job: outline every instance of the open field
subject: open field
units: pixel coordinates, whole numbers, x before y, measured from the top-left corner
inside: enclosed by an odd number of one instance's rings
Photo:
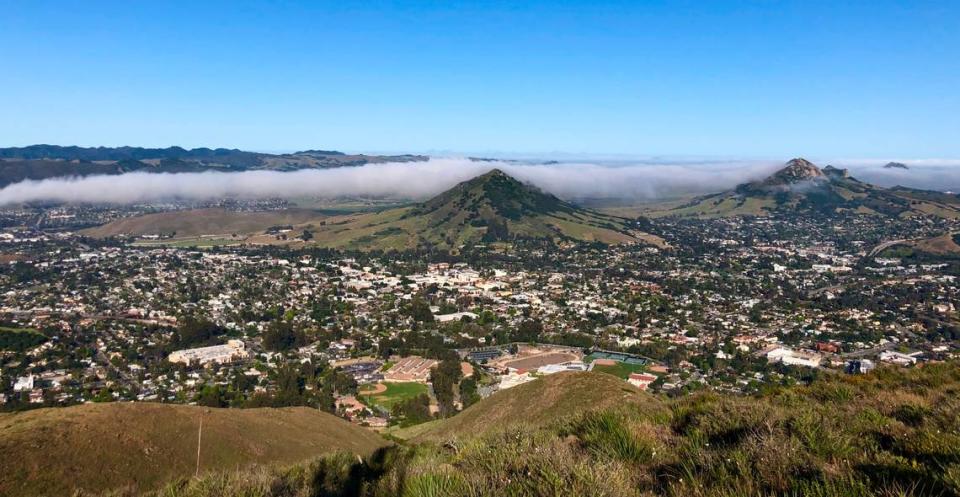
[[[368,404],[377,405],[384,408],[389,411],[394,405],[428,392],[428,388],[425,384],[412,382],[398,383],[384,382],[385,390],[379,393],[365,394],[361,391],[360,400]]]
[[[235,469],[252,464],[292,464],[333,451],[344,450],[364,455],[387,444],[379,436],[336,417],[311,408],[255,409],[214,409],[177,405],[146,403],[110,403],[46,409],[0,415],[0,486],[0,496],[70,495],[76,490],[99,492],[123,487],[149,490],[170,479],[193,475],[196,468],[198,430],[201,416],[203,420],[200,466],[202,471]]]
[[[273,226],[318,224],[328,217],[315,211],[303,209],[289,209],[272,211],[240,212],[217,208],[165,212],[120,219],[101,226],[82,230],[83,234],[94,237],[104,237],[124,235],[172,235],[176,238],[193,238],[211,235],[229,236],[262,232]]]
[[[132,246],[145,247],[195,247],[199,248],[219,246],[233,246],[243,244],[243,238],[217,238],[195,237],[193,238],[177,238],[158,240],[139,240],[133,243]]]
[[[610,374],[618,377],[624,379],[628,378],[630,374],[642,372],[646,370],[646,366],[642,365],[636,365],[615,361],[613,365],[597,364],[594,367],[592,371]]]
[[[528,370],[534,370],[540,367],[553,364],[558,364],[566,362],[578,360],[579,358],[576,354],[564,352],[551,352],[505,362],[502,365],[510,368]]]

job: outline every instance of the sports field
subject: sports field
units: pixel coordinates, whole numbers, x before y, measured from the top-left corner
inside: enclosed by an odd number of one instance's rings
[[[624,379],[628,378],[631,373],[637,373],[642,372],[647,368],[644,365],[632,364],[614,361],[614,364],[610,365],[602,364],[595,364],[593,370],[595,372],[601,372],[617,376]]]
[[[425,384],[413,382],[396,383],[392,382],[384,382],[385,390],[381,392],[365,395],[363,391],[360,392],[360,400],[369,405],[374,405],[379,406],[389,411],[395,404],[406,401],[419,395],[428,393],[428,389]]]

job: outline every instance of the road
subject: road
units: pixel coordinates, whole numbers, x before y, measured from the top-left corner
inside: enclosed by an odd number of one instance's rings
[[[875,247],[868,253],[867,257],[873,257],[881,252],[886,249],[893,246],[911,241],[912,240],[906,239],[887,241],[880,244]]]

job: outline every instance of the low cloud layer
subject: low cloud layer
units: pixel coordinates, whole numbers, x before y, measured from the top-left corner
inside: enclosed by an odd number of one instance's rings
[[[520,179],[566,199],[601,199],[606,198],[651,200],[682,195],[715,192],[731,188],[740,183],[765,177],[783,164],[771,161],[735,161],[611,164],[588,163],[534,164],[443,158],[420,163],[393,163],[320,170],[303,170],[290,172],[252,171],[237,173],[210,172],[169,174],[131,173],[120,175],[26,181],[0,189],[0,206],[37,201],[75,203],[109,203],[124,204],[178,199],[185,200],[205,200],[221,198],[269,198],[366,196],[423,199],[494,168],[499,168]],[[960,161],[912,162],[909,170],[883,169],[883,161],[849,161],[833,163],[838,167],[848,167],[854,177],[883,186],[903,185],[921,188],[948,189],[960,186]]]

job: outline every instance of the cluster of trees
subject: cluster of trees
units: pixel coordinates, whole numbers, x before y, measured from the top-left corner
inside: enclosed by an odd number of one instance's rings
[[[408,312],[411,317],[417,322],[433,322],[434,318],[428,302],[421,297],[418,296],[413,299]]]
[[[49,339],[42,334],[31,330],[24,330],[6,329],[0,328],[0,350],[6,350],[20,352],[39,346]]]
[[[430,411],[430,397],[426,394],[421,394],[414,397],[398,403],[394,405],[391,411],[391,415],[395,417],[399,417],[403,419],[402,426],[409,426],[426,422],[432,419]]]
[[[291,322],[283,320],[272,322],[263,333],[262,338],[262,344],[265,349],[276,352],[286,351],[306,345],[307,339],[303,331],[296,329]]]
[[[433,387],[434,394],[437,399],[440,416],[445,417],[451,416],[457,412],[454,404],[455,396],[455,389],[462,377],[462,373],[459,357],[447,357],[438,363],[431,371],[429,379]]]
[[[186,316],[181,322],[173,337],[171,344],[172,348],[189,348],[214,344],[217,340],[219,336],[223,334],[224,330],[215,323],[204,318],[199,318],[192,316]]]
[[[352,377],[322,363],[318,364],[292,362],[281,365],[273,372],[272,379],[276,386],[271,392],[257,393],[247,399],[244,395],[253,385],[242,383],[254,381],[241,374],[235,376],[230,386],[225,389],[217,385],[208,385],[201,390],[196,399],[199,405],[214,407],[279,407],[302,406],[314,407],[331,413],[335,412],[335,395],[356,395],[358,385]],[[307,389],[308,384],[314,388]]]

